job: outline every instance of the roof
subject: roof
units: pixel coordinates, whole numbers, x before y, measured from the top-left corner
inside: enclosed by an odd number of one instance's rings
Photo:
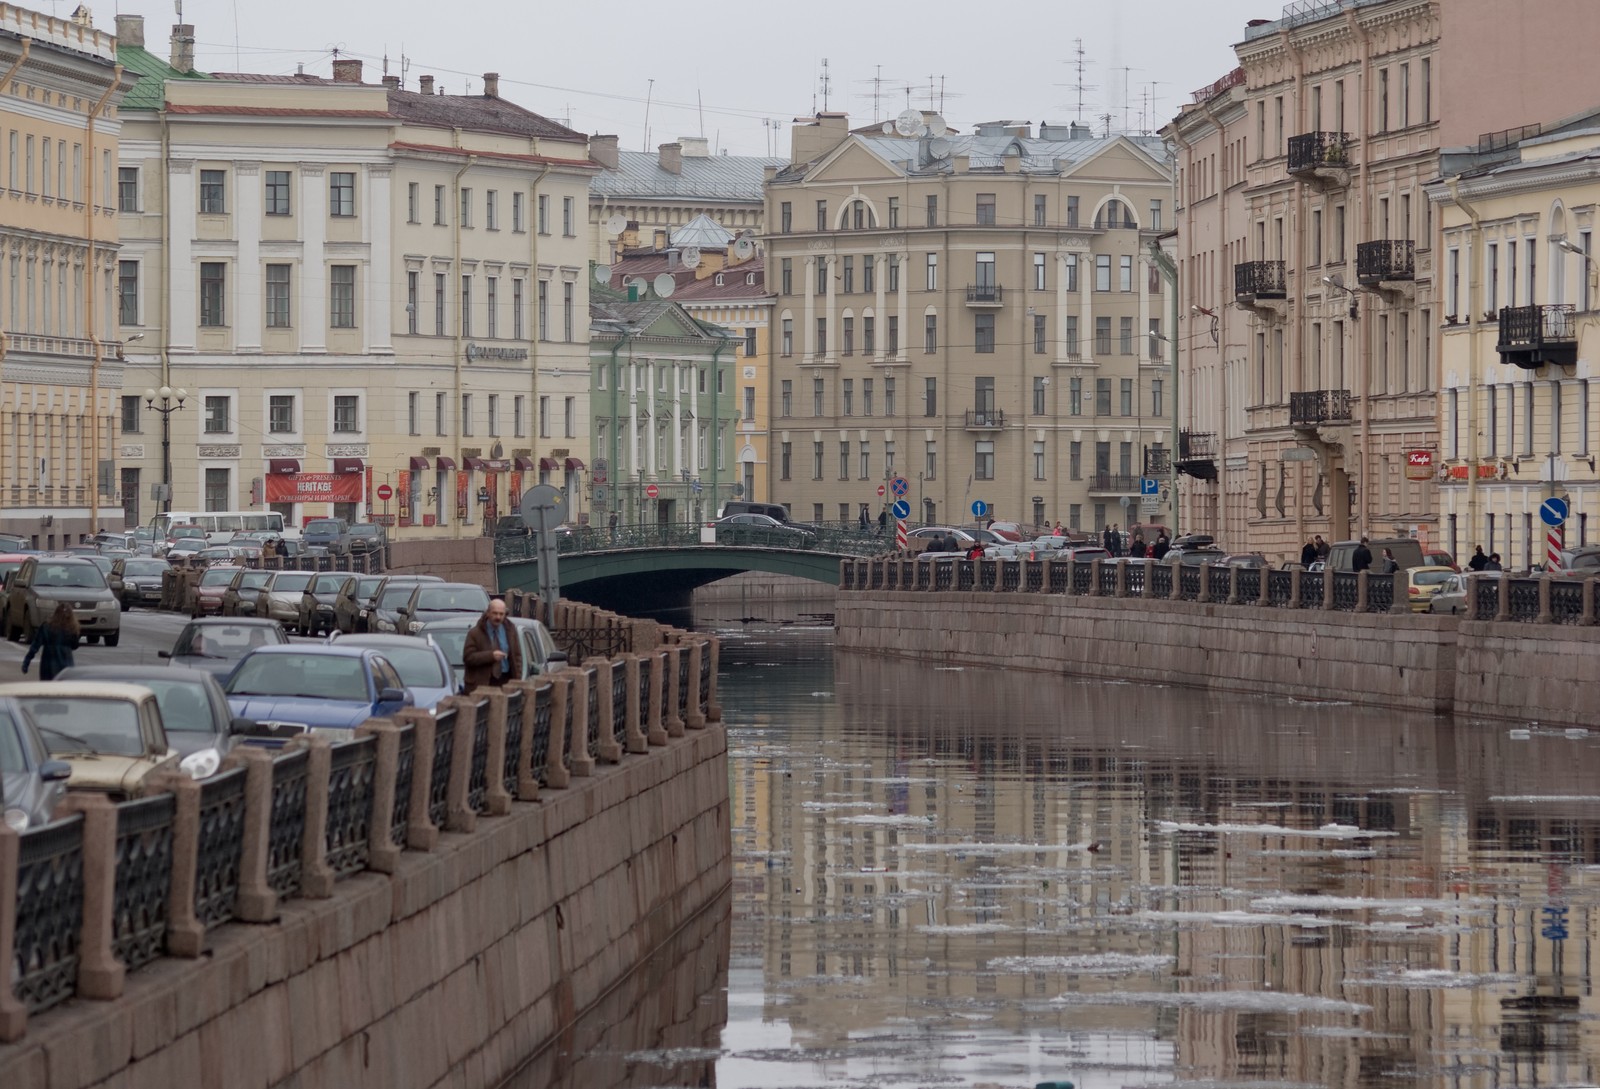
[[[503,98],[484,95],[427,95],[399,89],[390,89],[388,95],[390,113],[404,122],[447,129],[456,127],[523,137],[543,138],[587,144],[587,136]]]
[[[130,701],[154,700],[154,694],[146,687],[129,683],[58,680],[46,682],[17,682],[0,685],[0,696],[63,698],[94,698]]]
[[[590,325],[603,333],[620,336],[648,329],[663,316],[673,311],[677,312],[687,327],[698,330],[701,336],[711,340],[731,338],[733,334],[719,326],[696,319],[680,306],[676,298],[664,299],[655,296],[629,301],[614,290],[601,286],[590,290]]]
[[[970,170],[979,171],[989,169],[999,172],[1010,154],[1020,156],[1022,174],[1055,174],[1088,160],[1118,141],[1126,141],[1159,163],[1165,163],[1167,156],[1165,144],[1161,137],[1117,134],[1064,140],[1014,136],[1008,134],[986,135],[973,134],[948,136],[939,141],[942,157],[935,159],[928,157],[928,142],[915,137],[858,134],[851,137],[907,175],[945,173],[952,169],[952,160],[959,156],[968,157]],[[812,163],[787,164],[778,176],[779,180],[793,180],[804,175]]]
[[[164,82],[169,79],[183,79],[202,80],[210,78],[202,72],[181,72],[165,61],[142,47],[118,43],[117,59],[126,72],[131,72],[139,77],[135,84],[124,96],[119,106],[120,110],[159,110],[164,102]]]
[[[628,254],[611,266],[611,287],[620,293],[626,290],[623,283],[623,276],[636,276],[651,280],[664,273],[672,275],[676,283],[671,300],[677,302],[729,301],[738,302],[766,298],[768,294],[764,277],[764,260],[756,258],[712,272],[704,277],[697,277],[698,269],[688,269],[672,261],[668,252],[651,252]],[[746,278],[750,273],[755,273],[755,282],[747,285]],[[719,285],[716,281],[717,274],[723,275],[724,283]]]
[[[727,247],[736,236],[704,213],[700,213],[684,225],[671,231],[671,243],[675,246],[693,246],[703,249],[719,249]]]
[[[590,193],[596,196],[619,198],[683,198],[759,204],[764,201],[764,180],[766,167],[783,168],[789,160],[782,158],[739,156],[682,156],[679,174],[662,169],[657,153],[618,151],[618,168],[605,170],[590,180]]]

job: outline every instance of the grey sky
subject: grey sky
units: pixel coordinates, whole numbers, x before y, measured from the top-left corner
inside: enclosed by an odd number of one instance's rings
[[[647,81],[655,79],[649,122],[649,146],[701,132],[735,154],[787,153],[787,122],[820,106],[821,59],[829,59],[832,109],[846,109],[858,125],[873,121],[872,79],[882,68],[880,115],[888,119],[908,104],[927,105],[930,76],[945,86],[944,116],[960,130],[982,120],[1072,121],[1075,111],[1074,39],[1082,39],[1087,65],[1084,115],[1099,129],[1098,115],[1111,112],[1113,129],[1123,129],[1126,87],[1128,128],[1159,127],[1192,92],[1231,70],[1247,18],[1277,18],[1282,0],[1102,0],[1096,3],[1029,0],[934,0],[893,4],[875,0],[807,0],[782,5],[701,0],[614,0],[610,3],[454,3],[435,0],[278,0],[273,4],[185,0],[185,18],[196,25],[197,57],[203,69],[228,70],[329,73],[332,48],[367,61],[366,79],[376,81],[386,51],[394,74],[404,53],[409,59],[408,88],[424,73],[438,77],[451,93],[481,90],[481,72],[500,71],[504,96],[584,131],[617,133],[628,150],[644,148]],[[123,11],[145,11],[149,46],[160,53],[170,28],[171,8],[123,0]],[[763,122],[767,117],[784,123],[775,137]],[[1153,89],[1155,109],[1144,106]]]

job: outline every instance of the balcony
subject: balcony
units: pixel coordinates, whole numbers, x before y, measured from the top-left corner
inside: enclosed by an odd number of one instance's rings
[[[1285,263],[1281,260],[1265,260],[1235,264],[1235,305],[1246,311],[1274,314],[1287,312],[1287,300]]]
[[[1574,306],[1570,304],[1547,304],[1504,308],[1499,311],[1499,335],[1496,349],[1504,363],[1530,370],[1549,364],[1568,366],[1576,364],[1578,348]]]
[[[1003,286],[996,284],[967,285],[966,292],[966,302],[969,307],[976,308],[991,308],[1003,305]]]
[[[1414,278],[1415,260],[1415,242],[1408,240],[1379,240],[1357,244],[1357,277],[1360,284],[1390,291],[1409,291]]]
[[[1143,466],[1145,476],[1152,476],[1161,477],[1170,475],[1172,470],[1171,451],[1164,447],[1152,447],[1146,446],[1144,450]]]
[[[1202,433],[1183,430],[1179,436],[1177,471],[1200,480],[1214,481],[1218,478],[1217,463],[1217,442],[1215,433]]]
[[[1349,156],[1351,141],[1348,133],[1316,131],[1289,138],[1287,173],[1292,177],[1315,184],[1323,188],[1342,188],[1349,184],[1351,167]]]
[[[1290,424],[1292,428],[1313,430],[1326,425],[1342,425],[1351,423],[1353,419],[1351,394],[1349,390],[1317,390],[1290,394]]]
[[[1006,424],[1003,410],[986,408],[967,410],[965,414],[965,429],[971,431],[985,431],[1002,430]]]
[[[1136,495],[1140,493],[1140,477],[1130,474],[1098,472],[1090,477],[1088,484],[1090,493],[1100,492],[1121,495]]]

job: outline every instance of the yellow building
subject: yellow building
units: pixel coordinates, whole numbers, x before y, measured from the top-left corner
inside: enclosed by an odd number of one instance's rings
[[[1443,233],[1442,277],[1444,326],[1441,331],[1442,450],[1436,468],[1444,524],[1443,543],[1462,559],[1480,544],[1487,553],[1499,552],[1507,571],[1544,562],[1547,545],[1539,508],[1546,498],[1562,495],[1571,505],[1564,538],[1568,548],[1591,543],[1589,519],[1600,511],[1600,476],[1595,467],[1600,428],[1600,323],[1594,247],[1600,191],[1600,114],[1593,112],[1562,124],[1531,127],[1519,142],[1491,136],[1472,153],[1446,157],[1446,180],[1428,187]]]
[[[120,100],[132,82],[117,64],[114,38],[93,28],[81,7],[70,22],[0,3],[0,126],[5,138],[5,197],[0,215],[0,361],[0,530],[34,547],[49,548],[77,541],[81,535],[123,524],[113,463],[117,432],[115,405],[123,374],[112,311],[112,285],[119,243],[112,180],[118,149]]]

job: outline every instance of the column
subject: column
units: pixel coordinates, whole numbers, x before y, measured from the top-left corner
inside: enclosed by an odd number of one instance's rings
[[[804,356],[808,358],[814,357],[817,350],[815,334],[815,311],[816,297],[814,291],[818,257],[811,256],[804,259],[803,263],[805,280],[803,286],[803,296],[804,300],[803,313],[802,343],[804,347]]]
[[[1080,310],[1079,321],[1080,344],[1089,346],[1080,349],[1081,355],[1091,358],[1095,332],[1092,303],[1093,283],[1095,275],[1094,258],[1092,252],[1081,249],[1078,253]]]
[[[262,351],[263,307],[263,272],[260,255],[263,194],[259,178],[260,163],[253,161],[234,161],[233,228],[238,248],[231,295],[236,352],[253,355]]]
[[[299,329],[300,351],[307,353],[324,353],[326,349],[327,314],[327,277],[324,252],[327,214],[324,167],[320,165],[302,165],[300,169],[300,195],[299,216],[303,245],[298,288],[292,292],[300,311],[295,322]]]
[[[392,339],[394,320],[392,294],[396,285],[396,277],[404,274],[392,267],[392,233],[390,223],[393,194],[392,167],[386,163],[370,165],[366,170],[366,204],[357,211],[362,217],[362,229],[368,243],[370,259],[364,273],[364,313],[360,316],[364,349],[381,354],[394,354]]]
[[[629,362],[622,367],[628,386],[628,446],[629,456],[627,460],[628,470],[631,474],[641,467],[639,451],[639,434],[637,377],[643,362]],[[625,478],[618,472],[617,477],[619,486]]]
[[[687,464],[692,478],[697,478],[700,474],[700,465],[698,459],[698,444],[699,414],[696,410],[694,420],[690,421],[685,437],[688,448]],[[695,363],[686,364],[690,376],[691,396],[690,400],[691,408],[697,408],[702,404],[698,395],[698,375]]]
[[[671,372],[671,380],[673,384],[673,475],[679,476],[688,463],[683,447],[686,441],[685,418],[683,414],[682,381],[684,372],[682,363],[674,363]]]
[[[1136,357],[1141,367],[1150,363],[1150,339],[1148,335],[1150,312],[1150,298],[1148,290],[1148,278],[1150,262],[1146,258],[1136,261],[1135,267],[1139,274],[1135,286],[1138,296],[1138,314],[1135,332],[1137,343]]]
[[[826,281],[825,308],[822,316],[827,320],[828,345],[824,346],[826,357],[833,358],[839,355],[842,335],[842,330],[837,322],[833,320],[839,311],[836,298],[837,286],[835,276],[837,257],[825,257],[821,259]],[[717,422],[712,420],[712,449],[709,453],[710,458],[715,456],[714,446]]]
[[[908,279],[910,272],[908,251],[902,251],[897,255],[899,263],[899,274],[897,296],[897,311],[901,342],[898,351],[902,359],[909,356],[909,344],[914,333],[909,324]]]
[[[1057,363],[1066,362],[1070,356],[1067,341],[1067,333],[1069,312],[1068,307],[1069,302],[1068,285],[1069,253],[1059,250],[1056,254],[1057,273],[1055,287],[1056,326],[1055,335],[1057,346],[1055,357]]]
[[[656,386],[659,370],[664,364],[660,361],[647,361],[645,368],[645,381],[646,415],[650,422],[646,430],[646,449],[643,465],[646,469],[648,477],[654,479],[658,471],[657,458],[657,429],[659,425],[659,410],[656,400]]]
[[[192,353],[196,344],[198,319],[197,273],[192,252],[192,241],[196,232],[196,202],[194,161],[173,159],[168,162],[168,231],[169,250],[162,274],[170,278],[169,298],[171,318],[167,335],[169,351]],[[161,315],[160,321],[167,321],[167,315]]]
[[[877,341],[874,347],[874,358],[880,360],[887,359],[887,315],[886,306],[887,296],[888,254],[879,252],[874,258],[877,265],[875,272],[875,304],[874,309]]]

